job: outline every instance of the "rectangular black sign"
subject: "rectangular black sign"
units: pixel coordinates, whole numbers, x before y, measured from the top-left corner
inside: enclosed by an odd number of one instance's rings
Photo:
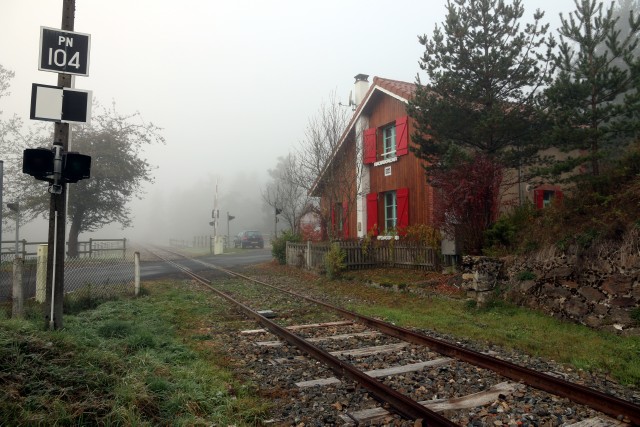
[[[41,27],[40,53],[39,56],[39,70],[78,75],[88,76],[89,65],[90,35],[88,34],[72,32],[45,27]]]

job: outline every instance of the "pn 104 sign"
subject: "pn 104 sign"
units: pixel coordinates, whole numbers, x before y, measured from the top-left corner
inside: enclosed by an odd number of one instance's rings
[[[39,60],[39,70],[61,73],[88,76],[89,63],[90,35],[82,33],[72,32],[46,27],[41,27],[40,49]]]

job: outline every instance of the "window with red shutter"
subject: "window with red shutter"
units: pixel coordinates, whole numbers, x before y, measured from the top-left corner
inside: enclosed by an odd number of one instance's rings
[[[409,137],[408,126],[408,116],[407,116],[396,119],[396,156],[399,156],[408,154]]]
[[[335,204],[333,203],[330,204],[331,222],[331,228],[332,234],[335,234],[335,232],[337,228],[336,223],[336,219]]]
[[[375,163],[376,159],[376,128],[369,128],[364,131],[364,142],[363,144],[364,158],[363,160],[365,164]]]
[[[544,207],[543,200],[544,191],[540,189],[534,189],[534,204],[536,208],[537,209],[541,209]]]
[[[551,204],[555,202],[561,202],[563,198],[563,192],[557,187],[553,187],[545,189],[544,188],[538,188],[534,190],[534,204],[537,209],[542,209]]]
[[[342,225],[343,236],[345,239],[349,237],[349,233],[348,214],[348,201],[345,199],[342,206],[343,210],[342,217],[343,224]]]
[[[397,213],[397,229],[406,228],[409,224],[409,189],[407,188],[396,189]]]
[[[372,232],[374,236],[378,236],[378,193],[368,193],[367,196],[367,233]]]

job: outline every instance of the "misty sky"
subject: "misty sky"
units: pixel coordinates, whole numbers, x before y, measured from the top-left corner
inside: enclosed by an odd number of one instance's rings
[[[168,144],[150,148],[145,155],[157,167],[156,182],[147,188],[145,200],[133,202],[135,230],[140,234],[160,234],[179,218],[187,225],[170,237],[185,238],[210,232],[209,221],[215,183],[218,179],[222,209],[238,216],[232,223],[231,235],[243,228],[263,227],[271,222],[260,209],[259,194],[269,169],[303,139],[307,122],[334,90],[345,104],[357,73],[413,82],[419,71],[418,61],[423,51],[416,36],[432,33],[435,24],[444,21],[445,0],[321,0],[224,0],[76,0],[75,31],[91,34],[89,77],[76,77],[75,88],[92,90],[94,98],[103,104],[115,102],[118,113],[140,112],[145,120],[161,127]],[[28,123],[31,83],[56,85],[57,74],[37,70],[40,26],[60,28],[62,0],[0,0],[0,64],[15,73],[9,96],[0,100],[0,108],[6,115],[17,113]],[[524,0],[526,22],[530,22],[536,7],[546,11],[545,21],[557,28],[559,12],[566,14],[575,8],[572,0]],[[115,230],[118,238],[135,232]]]

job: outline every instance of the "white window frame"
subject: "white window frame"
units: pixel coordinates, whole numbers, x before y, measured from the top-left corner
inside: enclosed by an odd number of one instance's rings
[[[384,230],[385,234],[388,234],[395,230],[397,225],[397,196],[396,191],[389,191],[384,193],[384,222],[385,228]]]
[[[383,141],[383,151],[382,155],[383,159],[388,159],[396,157],[397,142],[396,139],[396,127],[395,122],[387,126],[383,127],[382,131]]]

